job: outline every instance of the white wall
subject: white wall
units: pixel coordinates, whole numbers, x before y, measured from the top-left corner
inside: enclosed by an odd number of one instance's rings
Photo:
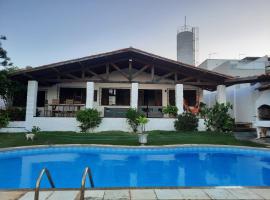
[[[75,118],[49,117],[33,117],[33,125],[40,127],[42,131],[73,131],[78,132],[80,131],[79,126],[78,128],[79,124]],[[131,132],[131,129],[127,123],[126,118],[103,118],[102,122],[99,127],[94,130],[94,132],[109,131],[122,131]],[[174,127],[174,123],[175,119],[171,118],[149,118],[149,122],[146,126],[146,131],[156,130],[160,130],[171,131],[175,130]],[[11,122],[7,128],[0,129],[0,132],[26,132],[25,126],[25,122]],[[198,130],[200,131],[204,131],[205,127],[203,119],[199,119]]]
[[[259,85],[259,84],[254,85],[246,84],[239,84],[241,85],[237,85],[231,86],[226,88],[226,94],[227,102],[230,102],[233,106],[233,110],[230,112],[231,116],[235,118],[236,122],[238,122],[255,123],[256,119],[256,110],[257,112],[256,103],[257,99],[261,96],[261,97],[264,101],[268,99],[268,100],[270,104],[270,97],[268,93],[263,95],[262,93],[255,89],[260,86]],[[210,92],[204,91],[204,102],[210,107],[214,105],[216,100],[216,92]]]

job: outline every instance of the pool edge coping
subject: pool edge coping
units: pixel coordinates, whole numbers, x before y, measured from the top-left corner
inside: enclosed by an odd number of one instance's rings
[[[149,145],[137,146],[121,145],[117,145],[99,144],[54,144],[50,145],[37,145],[21,146],[2,148],[0,148],[0,153],[6,151],[15,150],[19,150],[34,149],[41,148],[60,147],[92,147],[111,148],[115,148],[122,149],[120,148],[135,149],[145,149],[150,148],[155,149],[162,148],[166,149],[168,148],[187,147],[208,147],[237,148],[241,148],[243,149],[269,151],[270,153],[270,148],[264,147],[241,146],[237,145],[229,145],[209,144],[183,144],[163,145]]]

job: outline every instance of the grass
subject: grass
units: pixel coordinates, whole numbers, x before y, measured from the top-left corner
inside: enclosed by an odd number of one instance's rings
[[[109,132],[91,133],[85,133],[63,132],[43,132],[39,133],[34,141],[26,141],[24,133],[0,133],[0,148],[20,146],[38,145],[59,144],[100,144],[123,145],[133,145],[131,146],[139,145],[138,140],[138,136],[135,134],[118,131],[107,131]],[[228,134],[209,132],[186,132],[164,131],[152,131],[148,133],[148,145],[159,145],[182,144],[211,144],[232,145],[247,146],[262,147],[266,147],[263,145],[248,141],[240,141],[236,139],[232,134]]]

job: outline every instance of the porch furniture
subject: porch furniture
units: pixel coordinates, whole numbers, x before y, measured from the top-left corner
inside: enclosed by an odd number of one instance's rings
[[[146,117],[151,118],[162,118],[163,116],[162,108],[164,107],[161,106],[141,106],[140,105],[139,110],[144,113]]]
[[[75,116],[75,112],[82,109],[85,105],[86,104],[50,104],[48,105],[52,107],[52,117],[67,117],[67,116],[71,117]],[[67,112],[68,111],[70,112]]]
[[[126,112],[127,112],[129,108],[116,108],[104,107],[104,117],[108,117],[121,118],[125,118],[126,116]]]

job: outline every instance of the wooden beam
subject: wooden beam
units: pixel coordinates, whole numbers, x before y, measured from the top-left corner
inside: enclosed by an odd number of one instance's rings
[[[132,79],[136,78],[136,77],[146,70],[148,67],[149,69],[149,65],[146,65],[143,67],[135,73],[133,74]]]
[[[107,81],[109,78],[110,70],[110,66],[108,62],[106,65],[106,77]]]
[[[195,79],[197,78],[193,77],[189,76],[191,77],[186,77],[182,79],[179,80],[179,82],[184,83],[186,81],[193,80],[191,79]]]
[[[152,65],[151,70],[151,78],[152,82],[154,82],[155,74],[155,69],[154,65]]]
[[[90,78],[86,78],[84,79],[74,79],[76,80],[68,79],[60,79],[62,80],[56,79],[40,79],[40,80],[48,82],[80,82],[93,81],[99,83],[130,83],[130,81],[121,81],[103,80],[94,80]],[[184,84],[188,85],[192,85],[202,87],[213,86],[213,87],[217,85],[216,83],[210,82],[187,82]],[[138,83],[143,84],[159,84],[161,83],[149,81],[138,81]],[[174,84],[174,83],[173,79],[172,81],[165,81],[164,84]],[[179,83],[178,81],[177,83]]]
[[[178,80],[178,76],[177,72],[175,72],[174,77],[174,81],[177,82]]]
[[[127,79],[129,80],[129,75],[122,71],[116,64],[112,63],[110,64],[120,73]]]
[[[129,73],[129,79],[131,82],[132,78],[132,59],[129,59],[129,65],[128,69]]]
[[[155,81],[158,82],[168,77],[172,76],[175,72],[170,72],[156,79]]]
[[[73,79],[80,79],[80,78],[71,74],[67,74],[69,73],[65,74],[62,75],[69,77]]]
[[[102,80],[107,80],[98,74],[89,69],[88,69],[85,71],[93,75],[94,76],[95,76]]]

